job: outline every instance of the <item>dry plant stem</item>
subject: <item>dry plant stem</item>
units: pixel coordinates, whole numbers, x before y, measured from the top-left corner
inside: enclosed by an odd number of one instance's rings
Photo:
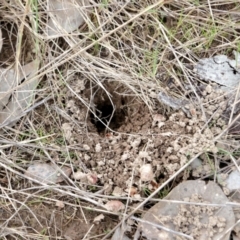
[[[167,31],[168,33],[168,31],[160,22],[158,23],[161,30],[165,39],[169,46],[169,47],[174,55],[178,63],[178,64],[183,72],[185,77],[187,78],[188,82],[191,87],[191,88],[198,100],[200,107],[201,105],[201,110],[203,115],[205,119],[207,119],[206,116],[205,112],[201,103],[201,99],[200,98],[196,92],[196,91],[191,82],[189,79],[188,75],[184,68],[182,63],[179,59],[179,58],[170,41],[166,34]]]
[[[9,167],[1,162],[0,161],[0,166],[1,166],[11,172],[22,177],[23,178],[25,178],[38,184],[39,184],[46,189],[56,190],[56,191],[61,193],[63,194],[67,194],[75,198],[78,198],[84,200],[93,204],[97,206],[101,207],[105,209],[105,207],[103,205],[96,201],[84,195],[88,195],[85,193],[86,194],[81,193],[83,196],[75,194],[69,191],[65,191],[61,189],[58,188],[61,186],[53,185],[53,186],[45,184],[41,182],[27,176],[15,170],[10,167]],[[9,161],[6,159],[4,159],[1,157],[4,162]],[[72,188],[67,187],[70,189]],[[76,191],[76,188],[75,189]]]
[[[225,234],[226,234],[233,230],[235,226],[237,226],[240,222],[240,218],[235,224],[228,229],[226,230]]]
[[[14,146],[25,146],[32,147],[36,148],[43,149],[43,147],[36,145],[31,145],[27,143],[29,143],[39,141],[45,139],[46,139],[55,135],[56,134],[50,134],[52,135],[42,136],[44,137],[39,137],[35,139],[26,140],[19,142],[15,142],[14,140],[11,142],[7,140],[2,140],[1,138],[0,143],[6,144],[1,146],[0,145],[0,149],[3,149]],[[53,149],[44,147],[46,149],[55,150],[57,149]],[[9,127],[8,129],[10,129]]]
[[[8,121],[2,124],[0,124],[0,129],[7,126],[12,124],[14,122],[18,120],[22,117],[26,115],[27,113],[32,111],[34,109],[43,104],[49,100],[53,98],[51,97],[46,97],[45,99],[41,100],[41,101],[36,103],[27,109],[20,115],[16,118],[14,120]],[[13,88],[12,90],[14,90]]]
[[[89,234],[91,230],[94,226],[94,225],[93,223],[87,232],[84,236],[82,240],[83,240],[87,239],[87,235]]]
[[[239,83],[237,90],[234,101],[232,108],[231,114],[229,120],[228,125],[230,125],[232,121],[233,116],[236,106],[237,102],[238,104],[239,98],[240,85]]]
[[[43,240],[46,236],[44,238],[38,234],[30,234],[26,233],[26,230],[25,229],[20,227],[19,228],[13,227],[15,228],[10,228],[6,227],[8,228],[4,228],[5,232],[0,232],[0,236],[2,240],[2,238],[7,239],[9,239],[4,237],[7,236],[11,234],[13,235],[17,234],[16,235],[24,237],[23,239],[33,239],[37,240],[38,239]]]
[[[105,235],[105,233],[104,233],[102,234],[101,234],[89,237],[88,239],[90,240],[91,239],[95,240],[99,238],[100,237]]]
[[[203,203],[195,202],[188,202],[175,200],[157,199],[153,198],[152,197],[151,202],[166,202],[178,204],[193,205],[200,206],[219,207],[233,206],[238,207],[240,206],[240,203],[231,202],[227,202],[226,204]],[[38,190],[37,194],[45,189],[41,187],[43,186],[37,186],[35,187],[28,188],[20,191],[11,189],[10,191],[14,194],[15,193],[19,193],[28,197],[32,197],[32,194],[27,193],[27,191],[29,191]],[[111,196],[102,195],[97,197],[106,198],[106,201],[110,199],[127,200],[127,198],[121,197],[112,197],[111,199]],[[59,200],[49,198],[44,196],[36,196],[40,199],[47,201],[57,202]],[[94,209],[95,210],[99,212],[106,213],[114,215],[119,215],[118,213],[110,212],[105,210],[99,209]],[[73,204],[67,202],[63,202],[66,204],[70,206],[77,207],[79,207],[79,205]],[[88,197],[96,198],[96,196],[92,193],[86,193],[90,196]],[[9,191],[9,189],[8,188],[0,187],[5,191]],[[84,207],[83,205],[83,208],[92,210],[93,208],[89,207]],[[69,189],[69,186],[63,187],[65,186],[61,186],[63,190],[64,188]],[[137,200],[133,198],[129,198],[129,200],[133,200],[131,201]],[[143,201],[147,198],[144,198],[139,200],[139,201]],[[75,190],[70,188],[70,190],[74,191]]]
[[[18,210],[20,210],[21,208],[20,206],[19,209],[16,209],[15,204],[14,202],[13,204],[13,201],[17,203],[22,206],[24,206],[27,210],[28,208],[28,210],[36,220],[41,227],[42,225],[39,221],[37,217],[35,215],[31,210],[25,203],[27,200],[26,198],[24,202],[21,202],[15,199],[10,198],[10,196],[6,193],[5,192],[4,188],[1,187],[2,192],[6,194],[2,195],[1,194],[1,198],[8,199],[8,200],[11,204],[13,207],[15,211],[14,215],[13,213],[11,217],[12,218],[14,218],[17,213],[18,215]],[[2,224],[0,225],[2,230],[3,227]]]
[[[213,14],[210,0],[208,0],[208,5],[211,17],[214,24],[215,24],[214,18]]]
[[[215,152],[213,158],[214,156],[214,177],[213,181],[216,182],[217,180],[217,174],[218,170],[217,172],[218,166],[218,160],[216,155]]]
[[[222,133],[217,136],[214,140],[214,141],[218,141],[216,140],[220,139],[220,137],[224,135],[230,128],[240,117],[240,112],[232,121],[228,126],[227,128],[222,131]]]
[[[161,229],[168,232],[172,233],[176,235],[184,237],[188,239],[192,239],[193,240],[193,237],[190,236],[176,231],[174,231],[170,229],[165,227],[158,224],[157,224],[144,220],[141,219],[133,216],[133,217],[130,218],[137,221],[137,222],[146,223],[155,227],[159,229]]]
[[[24,25],[27,14],[28,15],[30,7],[30,1],[28,0],[26,2],[26,4],[24,8],[25,9],[24,14],[21,20],[21,24],[19,28],[18,37],[18,39],[16,49],[16,73],[20,72],[18,70],[19,65],[18,67],[18,65],[21,53],[22,40],[23,34]]]
[[[122,224],[122,229],[124,229],[124,223],[126,219],[125,216],[127,216],[127,210],[129,203],[130,199],[131,187],[130,187],[128,192],[127,200],[126,205],[123,216],[123,219],[121,220]],[[135,167],[132,171],[131,182],[130,186],[131,186],[132,186],[133,182],[134,175],[135,169]],[[121,234],[120,239],[123,237],[124,232],[122,231],[121,230],[122,236]]]
[[[236,160],[232,155],[231,153],[230,156],[230,157],[233,162],[235,166],[239,172],[240,174],[240,168],[237,163]]]
[[[138,210],[142,207],[143,207],[145,203],[146,203],[152,198],[161,190],[169,183],[175,178],[187,167],[198,157],[203,153],[201,152],[197,154],[191,159],[191,160],[182,167],[175,173],[166,181],[160,186],[147,198],[142,202],[131,212],[126,216],[124,220],[126,220],[130,217]],[[117,226],[108,233],[102,240],[106,239],[122,224],[122,220],[121,222],[117,224]]]
[[[138,18],[142,15],[155,8],[159,6],[167,3],[172,1],[161,0],[156,3],[149,6],[140,12],[124,23],[120,25],[119,26],[108,33],[104,35],[98,39],[94,41],[90,44],[84,48],[81,49],[75,53],[71,54],[71,50],[66,51],[61,55],[58,57],[57,57],[50,62],[41,69],[41,71],[38,76],[36,76],[32,79],[35,79],[37,77],[39,78],[43,76],[48,72],[50,71],[54,71],[54,69],[65,63],[69,62],[72,59],[79,56],[84,52],[95,45],[95,44],[99,43],[109,36],[116,32],[125,26],[132,22]],[[81,42],[74,47],[78,49]]]

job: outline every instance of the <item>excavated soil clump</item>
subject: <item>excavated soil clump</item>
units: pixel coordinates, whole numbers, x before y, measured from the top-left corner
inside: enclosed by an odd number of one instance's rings
[[[65,122],[62,127],[66,140],[69,145],[77,145],[84,150],[77,152],[81,166],[85,166],[82,170],[87,171],[95,172],[98,178],[98,184],[105,187],[106,193],[111,194],[115,187],[120,187],[123,191],[122,195],[126,195],[128,190],[132,185],[137,186],[138,192],[145,188],[152,190],[156,188],[150,183],[141,182],[141,167],[146,164],[150,164],[153,170],[154,178],[157,182],[156,185],[160,184],[165,181],[193,157],[200,152],[212,152],[216,153],[218,151],[215,145],[214,137],[221,132],[225,125],[221,118],[221,114],[225,108],[218,109],[219,113],[212,120],[213,124],[211,129],[207,127],[203,130],[202,128],[206,122],[201,109],[191,106],[191,115],[186,114],[182,109],[169,112],[156,100],[153,112],[150,112],[149,107],[142,103],[137,98],[133,99],[123,96],[122,92],[113,85],[108,84],[101,89],[91,89],[85,91],[85,99],[91,102],[91,111],[82,105],[77,98],[69,94],[66,111],[71,110],[71,118],[77,119],[81,122],[85,122],[88,131],[82,131],[79,135],[79,130],[72,121]],[[191,173],[191,169],[186,170],[177,181],[192,179]],[[206,102],[205,107],[206,114],[212,109]],[[203,165],[209,165],[202,155]],[[224,98],[219,98],[219,102],[225,102]],[[211,94],[208,95],[208,101],[212,100]],[[205,173],[208,175],[211,169]],[[88,115],[87,122],[85,116]]]

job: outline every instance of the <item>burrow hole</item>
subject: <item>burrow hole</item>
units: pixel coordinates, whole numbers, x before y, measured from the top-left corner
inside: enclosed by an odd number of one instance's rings
[[[109,94],[108,96],[104,90],[100,89],[95,95],[93,102],[94,108],[91,110],[94,110],[94,113],[90,112],[90,119],[92,123],[93,124],[94,124],[98,132],[98,133],[102,133],[106,131],[107,127],[115,131],[119,129],[125,121],[125,120],[127,116],[127,109],[126,105],[127,101],[126,97],[121,96],[113,91],[109,90],[108,88]],[[110,94],[111,95],[111,100],[110,100],[109,96]]]

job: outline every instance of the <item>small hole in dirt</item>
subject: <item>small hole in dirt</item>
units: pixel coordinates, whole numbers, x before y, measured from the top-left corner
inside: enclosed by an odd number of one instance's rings
[[[96,113],[97,117],[92,113],[90,115],[91,122],[94,124],[97,129],[98,133],[101,133],[105,131],[107,125],[110,129],[115,130],[116,130],[121,126],[125,119],[125,114],[123,110],[124,109],[114,109],[113,105],[109,102],[107,101],[96,105],[96,110],[95,115]]]
[[[168,20],[166,16],[164,16],[163,18],[162,16],[162,21],[163,23],[167,23]]]
[[[97,117],[96,118],[92,112],[91,115],[91,121],[95,126],[97,128],[98,132],[100,132],[104,131],[106,127],[105,125],[108,125],[110,120],[113,121],[115,120],[114,113],[113,114],[114,109],[112,105],[106,104],[107,105],[97,106],[96,109],[96,113]]]
[[[219,168],[221,169],[226,167],[229,166],[229,163],[225,161],[220,161]]]
[[[104,87],[99,89],[99,86],[89,86],[89,90],[85,91],[86,96],[90,99],[92,108],[90,113],[88,116],[88,120],[92,123],[99,134],[104,133],[108,130],[116,131],[125,123],[128,116],[128,112],[129,103],[133,100],[128,96],[123,96],[122,93],[125,93],[125,89],[121,86],[114,84],[104,83]]]

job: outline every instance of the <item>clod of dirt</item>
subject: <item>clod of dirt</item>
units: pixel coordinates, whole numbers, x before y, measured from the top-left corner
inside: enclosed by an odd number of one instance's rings
[[[230,206],[218,207],[217,204],[224,204],[229,201],[219,186],[215,182],[210,182],[206,185],[204,181],[187,181],[180,184],[171,191],[171,193],[164,199],[169,201],[160,202],[152,207],[143,217],[142,220],[149,223],[140,223],[139,228],[142,233],[148,240],[161,239],[166,239],[170,240],[177,239],[187,239],[184,237],[173,233],[172,231],[178,232],[192,237],[192,239],[203,239],[214,240],[219,239],[226,240],[230,240],[230,232],[226,233],[226,232],[235,222],[235,217],[232,209]],[[175,203],[170,201],[173,200],[183,201],[186,203]],[[161,229],[162,226],[170,230],[169,231]],[[216,204],[216,206],[211,206],[207,204]],[[161,226],[158,229],[156,226],[157,225]],[[155,225],[151,225],[152,222]]]
[[[153,180],[154,176],[153,170],[151,164],[144,164],[140,169],[140,179],[143,181],[149,181]]]
[[[218,55],[214,57],[210,58],[205,58],[200,60],[195,67],[195,71],[199,76],[200,78],[205,80],[206,81],[212,81],[224,86],[228,89],[230,89],[238,85],[240,77],[240,73],[238,70],[238,64],[240,60],[240,54],[234,51],[235,59],[236,60],[231,60],[225,55]]]
[[[117,200],[112,200],[110,201],[109,201],[104,205],[105,207],[108,211],[117,212],[124,209],[125,207],[125,205],[121,202]]]
[[[98,180],[98,178],[96,174],[92,172],[86,173],[83,172],[79,170],[79,171],[76,172],[72,174],[72,178],[76,180],[80,180],[83,184],[83,182],[85,183],[92,184],[96,184]]]
[[[94,218],[93,223],[99,224],[97,223],[101,222],[101,220],[102,220],[106,217],[102,214],[98,215],[98,216]]]
[[[48,184],[53,184],[61,182],[65,179],[65,175],[67,178],[71,173],[71,169],[67,167],[62,167],[60,172],[60,168],[56,166],[51,164],[41,163],[36,163],[34,164],[29,166],[26,172],[25,171],[25,176],[31,177],[32,178],[40,182]],[[63,171],[64,175],[62,173]]]
[[[62,201],[57,200],[55,206],[59,208],[59,209],[63,209],[65,206],[64,202]]]

